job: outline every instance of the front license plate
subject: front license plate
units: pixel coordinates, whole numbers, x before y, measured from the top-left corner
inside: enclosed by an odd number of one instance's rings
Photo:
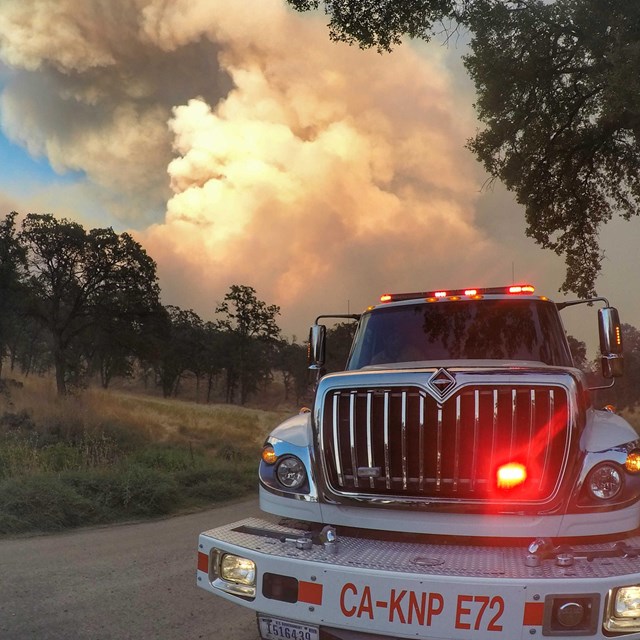
[[[259,616],[259,628],[261,636],[264,640],[319,640],[319,632],[317,627],[265,616]]]

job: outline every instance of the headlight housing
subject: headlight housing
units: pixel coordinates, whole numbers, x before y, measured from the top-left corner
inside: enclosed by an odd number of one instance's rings
[[[606,463],[598,466],[591,471],[587,480],[587,485],[590,495],[597,500],[609,500],[618,495],[621,491],[624,483],[622,470],[617,465]]]
[[[609,631],[616,632],[616,631],[629,633],[640,631],[640,585],[632,585],[614,589],[609,592],[607,603],[607,612],[604,627]]]
[[[301,460],[293,456],[282,457],[277,464],[276,469],[276,478],[281,485],[288,489],[298,489],[306,483],[307,479],[306,470],[304,465]]]

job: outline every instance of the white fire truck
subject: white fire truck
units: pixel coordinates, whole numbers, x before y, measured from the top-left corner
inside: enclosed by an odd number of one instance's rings
[[[266,440],[259,469],[260,504],[265,518],[248,519],[202,533],[199,538],[197,577],[199,587],[256,611],[260,636],[268,640],[369,640],[391,638],[424,638],[430,640],[512,640],[549,637],[640,639],[640,441],[636,432],[610,409],[594,408],[584,374],[574,366],[559,311],[566,306],[586,302],[597,304],[603,377],[611,379],[622,374],[622,345],[618,313],[604,298],[556,303],[536,294],[530,285],[388,295],[361,315],[345,371],[323,375],[326,329],[316,321],[310,336],[311,368],[318,372],[314,406],[278,426]]]

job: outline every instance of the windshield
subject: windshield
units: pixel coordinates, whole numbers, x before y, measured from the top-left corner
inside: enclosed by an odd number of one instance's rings
[[[486,359],[538,361],[549,365],[572,366],[572,361],[563,329],[555,305],[550,302],[534,300],[489,300],[485,299],[413,304],[378,308],[362,317],[348,365],[348,369],[358,369],[370,365],[419,361],[462,359]]]

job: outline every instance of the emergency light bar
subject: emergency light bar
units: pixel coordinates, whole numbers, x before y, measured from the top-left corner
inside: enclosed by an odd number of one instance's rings
[[[385,294],[380,297],[380,301],[384,303],[388,302],[418,299],[428,299],[439,300],[453,297],[457,299],[464,297],[471,299],[486,295],[502,295],[506,294],[517,295],[529,295],[534,293],[535,289],[531,284],[522,284],[520,285],[515,285],[499,287],[460,289],[446,291],[442,290],[422,292],[404,293]]]

